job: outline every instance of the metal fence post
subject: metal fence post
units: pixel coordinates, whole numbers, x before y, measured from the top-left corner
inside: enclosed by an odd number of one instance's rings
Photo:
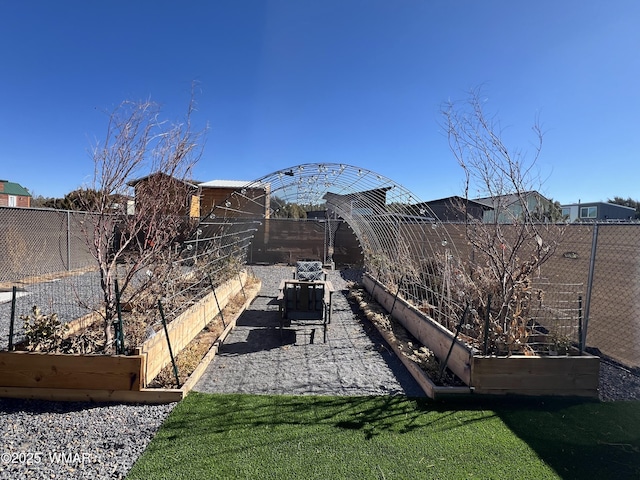
[[[594,273],[596,257],[599,225],[595,222],[592,237],[592,242],[590,260],[584,309],[584,316],[582,334],[581,343],[583,348],[587,346],[586,342],[588,330],[588,324],[590,317],[590,310],[592,291],[593,287]]]
[[[67,262],[67,271],[71,271],[72,270],[71,265],[71,244],[70,237],[71,239],[70,228],[70,217],[71,211],[67,210]]]
[[[15,318],[16,299],[17,291],[17,287],[14,285],[12,288],[11,314],[10,319],[10,323],[8,343],[8,351],[12,351],[13,349],[14,326]]]

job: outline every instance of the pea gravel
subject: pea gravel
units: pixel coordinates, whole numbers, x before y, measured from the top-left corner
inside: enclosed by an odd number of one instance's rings
[[[120,479],[124,478],[175,404],[159,405],[125,405],[76,403],[7,399],[0,399],[0,457],[0,479]]]
[[[285,346],[290,350],[281,356],[282,344],[273,344],[274,323],[267,329],[258,327],[265,336],[258,344],[245,342],[262,310],[271,323],[278,310],[273,301],[274,290],[282,277],[291,275],[291,267],[269,267],[253,266],[254,274],[263,281],[263,290],[225,345],[220,355],[210,366],[206,374],[196,388],[201,391],[234,391],[252,393],[330,394],[396,394],[421,395],[416,385],[394,356],[386,349],[374,330],[350,310],[344,297],[338,294],[327,344],[323,344],[321,331],[316,333],[316,343],[309,345],[303,331],[297,331],[294,343]],[[143,405],[74,403],[28,400],[0,399],[0,479],[30,478],[35,479],[123,479],[175,405]],[[602,401],[640,400],[640,377],[637,372],[611,362],[602,362],[599,393]],[[348,280],[359,280],[359,271],[331,272],[331,279],[338,291],[346,288]],[[303,382],[296,375],[318,367],[313,364],[314,358],[321,367],[317,372],[326,380],[337,374],[337,383],[318,381],[316,376],[308,375]],[[286,374],[279,379],[270,375],[282,368],[282,360],[288,358]],[[323,362],[319,352],[331,352],[333,364]],[[261,362],[259,370],[248,368],[251,362]],[[346,354],[350,347],[362,353],[354,356]],[[296,361],[298,355],[307,362]]]

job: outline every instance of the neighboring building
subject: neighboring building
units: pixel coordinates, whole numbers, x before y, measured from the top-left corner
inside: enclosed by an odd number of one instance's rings
[[[30,208],[32,195],[25,188],[18,184],[4,180],[0,180],[0,206],[15,207],[21,207]]]
[[[211,213],[216,207],[223,210],[225,216],[250,218],[269,218],[270,206],[270,184],[231,180],[213,180],[197,184],[201,191],[200,204],[201,216],[205,216]]]
[[[368,216],[387,214],[386,193],[392,187],[384,187],[365,191],[346,194],[339,194],[328,192],[323,196],[328,208],[332,215],[336,214],[342,218],[346,218],[355,215]]]
[[[495,216],[497,210],[498,214],[497,223],[512,223],[523,217],[525,206],[527,210],[533,214],[537,213],[540,219],[544,218],[544,213],[548,211],[551,201],[536,191],[528,191],[521,194],[498,195],[498,196],[478,198],[473,200],[488,207],[483,213],[483,219],[484,223],[494,223],[496,220]],[[524,198],[526,205],[521,205]]]
[[[307,213],[307,217],[305,217],[309,220],[318,220],[322,221],[327,219],[327,214],[326,210],[315,210],[306,212]]]
[[[428,207],[430,211],[427,216],[432,212],[439,221],[446,222],[465,222],[465,216],[470,219],[482,220],[484,216],[484,212],[492,208],[478,201],[468,200],[459,196],[452,196],[444,198],[421,203],[415,205],[413,209],[420,209]]]
[[[428,207],[439,220],[445,222],[460,222],[465,221],[465,210],[468,219],[482,220],[483,223],[494,223],[497,210],[499,223],[512,223],[523,216],[523,206],[520,198],[524,198],[529,212],[538,213],[539,218],[544,218],[544,213],[548,211],[551,201],[535,191],[524,192],[521,196],[515,194],[469,199],[458,196],[452,196],[415,205],[415,209],[423,206]]]
[[[176,179],[164,173],[154,173],[144,177],[128,182],[127,185],[133,187],[135,191],[135,203],[139,203],[144,196],[144,189],[149,188],[153,190],[160,189],[174,189],[174,191],[169,193],[166,197],[176,199],[175,205],[164,205],[163,210],[167,213],[189,216],[197,219],[200,215],[200,189],[196,182],[189,182]],[[150,196],[154,199],[159,197],[154,191]],[[130,205],[128,206],[129,213],[133,213]]]
[[[636,211],[634,208],[605,202],[592,202],[590,203],[581,203],[561,205],[562,214],[568,222],[585,221],[589,222],[598,221],[629,221],[634,219]]]

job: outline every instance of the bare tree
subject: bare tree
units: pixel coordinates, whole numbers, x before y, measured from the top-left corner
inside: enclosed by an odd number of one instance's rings
[[[465,282],[468,294],[465,301],[472,304],[477,323],[490,311],[493,340],[505,342],[509,351],[522,349],[527,337],[528,313],[533,296],[543,294],[532,290],[531,281],[538,269],[553,255],[561,236],[561,227],[540,221],[552,206],[538,193],[542,184],[536,165],[542,148],[543,133],[537,120],[532,127],[534,138],[532,153],[511,149],[505,144],[498,121],[485,113],[480,90],[474,90],[463,103],[447,102],[442,110],[450,148],[464,173],[464,200],[458,207],[464,212],[466,237],[473,253],[469,277]],[[483,219],[470,215],[467,209],[472,197],[488,205]],[[488,295],[493,295],[493,308],[488,303]]]
[[[102,293],[104,305],[100,312],[104,319],[105,351],[112,351],[114,339],[113,324],[117,311],[115,284],[117,280],[120,293],[130,301],[143,292],[150,292],[165,278],[173,263],[173,244],[187,234],[191,225],[188,208],[195,188],[190,180],[193,168],[201,155],[203,131],[193,132],[191,122],[194,105],[192,97],[184,122],[175,124],[160,120],[161,111],[158,105],[150,101],[136,102],[123,102],[109,116],[106,138],[93,149],[94,174],[91,188],[80,190],[93,192],[90,197],[79,197],[90,215],[83,224],[87,242],[99,268]],[[131,208],[130,199],[135,184],[135,208]],[[136,182],[142,176],[144,181]]]

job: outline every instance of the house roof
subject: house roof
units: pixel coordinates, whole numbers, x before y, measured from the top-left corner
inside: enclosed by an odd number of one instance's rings
[[[542,198],[546,200],[546,198],[537,191],[527,191],[520,194],[515,193],[504,195],[498,195],[491,197],[483,197],[474,199],[474,201],[485,205],[490,207],[494,207],[499,202],[504,205],[511,205],[518,202],[521,196],[525,198],[532,196],[536,196]]]
[[[16,183],[5,180],[0,180],[0,193],[11,195],[24,196],[32,197],[31,196],[27,189]]]
[[[623,209],[627,209],[631,212],[635,212],[636,210],[635,208],[624,205],[617,204],[609,202],[582,202],[578,203],[565,204],[561,205],[561,208],[565,208],[573,206],[587,207],[588,206],[611,205],[609,206],[617,207]]]
[[[166,177],[170,175],[160,172],[156,172],[127,182],[128,186],[134,187],[140,182],[146,180],[150,178],[158,175],[162,175]],[[187,185],[194,188],[198,188],[198,182],[192,180],[190,181],[178,179],[177,178],[174,180],[182,182]]]
[[[243,188],[264,188],[264,186],[261,182],[257,182],[237,180],[223,180],[218,179],[206,182],[200,183],[197,185],[202,188],[232,188],[236,189]]]
[[[469,205],[478,205],[479,207],[492,209],[494,205],[489,205],[486,203],[478,201],[479,200],[466,199],[460,196],[450,196],[442,198],[418,203],[417,206],[424,205],[440,204],[449,202],[450,203],[454,203],[461,202],[466,203]]]

